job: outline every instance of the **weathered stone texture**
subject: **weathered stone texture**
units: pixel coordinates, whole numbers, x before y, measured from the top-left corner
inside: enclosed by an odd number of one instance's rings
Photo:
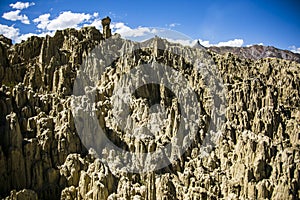
[[[100,107],[97,113],[100,125],[108,131],[109,138],[118,145],[132,152],[151,152],[168,142],[178,127],[177,120],[180,116],[180,111],[173,94],[164,88],[156,85],[148,85],[138,90],[131,105],[130,119],[123,130],[140,131],[145,135],[156,138],[155,142],[148,142],[128,137],[120,131],[112,115],[112,109],[123,109],[122,104],[117,108],[112,108],[112,93],[115,83],[125,71],[141,63],[149,62],[154,59],[164,62],[183,74],[199,96],[202,111],[200,123],[202,127],[196,134],[196,138],[186,153],[176,162],[159,171],[143,174],[132,174],[120,172],[113,167],[109,167],[82,144],[75,126],[70,104],[74,81],[85,56],[97,45],[103,45],[103,35],[93,27],[87,27],[80,30],[70,29],[59,31],[52,37],[48,36],[44,38],[33,37],[19,44],[12,44],[10,40],[1,36],[0,43],[0,197],[10,199],[231,199],[300,199],[300,193],[300,82],[300,63],[276,58],[264,58],[256,60],[242,59],[230,53],[221,55],[208,51],[215,63],[226,88],[226,108],[224,130],[216,145],[208,155],[200,156],[201,144],[206,133],[209,118],[208,97],[201,75],[183,59],[175,56],[166,51],[157,51],[158,43],[164,47],[173,48],[172,44],[164,40],[157,38],[148,41],[154,48],[150,50],[137,51],[127,57],[116,59],[100,78],[95,99]],[[166,105],[165,120],[161,116],[149,114],[152,108],[148,102]],[[147,132],[147,123],[153,119],[160,124],[164,132],[159,132],[154,136]],[[110,38],[113,44],[128,44],[116,34]],[[187,47],[179,47],[186,48],[193,55],[207,50]],[[108,159],[116,159],[112,155],[108,155]]]

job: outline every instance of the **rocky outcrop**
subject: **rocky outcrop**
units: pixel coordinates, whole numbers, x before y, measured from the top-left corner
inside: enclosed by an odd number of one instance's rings
[[[38,200],[38,196],[37,195],[34,191],[25,189],[22,190],[17,192],[14,190],[11,191],[10,196],[4,199],[9,200]]]
[[[52,37],[47,36],[43,38],[33,37],[23,43],[12,45],[10,39],[0,38],[0,79],[2,83],[0,90],[0,197],[10,199],[298,199],[300,195],[300,154],[299,147],[300,101],[299,93],[300,65],[296,62],[275,58],[253,59],[242,59],[230,53],[218,54],[200,49],[179,46],[158,38],[146,41],[148,49],[135,49],[127,55],[117,57],[111,52],[121,52],[121,48],[135,47],[139,44],[120,38],[117,34],[107,39],[94,27],[86,27],[80,30],[70,29],[59,31]],[[192,140],[183,155],[165,167],[151,172],[133,173],[122,171],[119,167],[127,160],[112,152],[104,152],[100,159],[95,150],[83,145],[83,138],[79,136],[78,123],[88,123],[88,115],[78,121],[72,110],[72,96],[77,74],[82,68],[82,63],[95,46],[100,52],[115,58],[102,73],[92,91],[96,91],[94,98],[97,109],[94,113],[109,140],[119,147],[129,152],[143,153],[157,150],[170,142],[177,130],[185,130],[185,126],[180,127],[181,120],[187,113],[197,119],[197,128],[193,138],[178,138],[183,146]],[[154,61],[171,66],[188,81],[186,85],[192,88],[199,102],[195,108],[190,110],[180,109],[176,94],[169,88],[156,84],[146,84],[135,91],[129,104],[127,122],[118,122],[115,118],[116,114],[124,119],[122,111],[127,109],[123,103],[115,104],[119,100],[114,92],[116,85],[124,74],[139,65]],[[208,88],[210,82],[204,80],[203,75],[189,62],[188,57],[204,55],[203,51],[210,56],[226,89],[226,103],[224,121],[217,143],[205,154],[202,148],[210,126],[209,121],[214,119],[210,106],[211,98]],[[82,105],[76,107],[78,112],[83,112],[88,103],[83,98]],[[97,65],[86,65],[87,69],[98,75]],[[160,71],[154,71],[151,78],[160,77]],[[185,57],[171,52],[187,52]],[[165,77],[179,82],[181,77]],[[157,114],[159,109],[164,109],[164,115]],[[141,137],[129,136],[130,131]],[[140,165],[144,163],[137,158],[135,162]],[[131,86],[124,81],[122,87]],[[173,151],[170,155],[174,156],[179,153]],[[91,89],[87,87],[82,90],[87,92]],[[186,95],[190,101],[194,97]],[[95,144],[102,143],[94,139]],[[216,83],[211,84],[217,88]]]
[[[110,38],[112,34],[111,33],[110,25],[111,21],[112,20],[108,17],[104,18],[103,18],[101,22],[102,22],[103,32],[103,36],[105,39]]]

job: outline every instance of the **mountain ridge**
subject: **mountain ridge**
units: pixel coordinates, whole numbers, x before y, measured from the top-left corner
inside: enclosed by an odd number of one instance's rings
[[[208,47],[208,49],[217,53],[222,54],[229,53],[229,52],[234,54],[241,58],[247,59],[245,58],[247,58],[256,60],[264,58],[272,57],[277,58],[294,61],[300,63],[300,54],[292,52],[293,51],[279,49],[275,47],[271,46],[256,45],[252,45],[248,47],[229,47],[224,46],[220,47],[214,46]]]

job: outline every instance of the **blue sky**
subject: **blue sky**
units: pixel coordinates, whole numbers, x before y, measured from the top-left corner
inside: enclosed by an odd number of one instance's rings
[[[300,52],[300,1],[280,1],[234,0],[230,1],[220,0],[197,0],[183,1],[155,0],[151,1],[99,0],[78,1],[72,0],[46,0],[18,1],[1,0],[0,5],[0,32],[18,42],[33,34],[43,36],[46,34],[53,34],[55,30],[70,27],[78,28],[88,25],[93,25],[100,29],[100,19],[109,15],[112,19],[112,25],[113,31],[126,35],[135,36],[141,36],[152,30],[150,27],[156,27],[165,28],[181,32],[187,35],[194,40],[199,39],[204,46],[216,45],[245,46],[253,44],[259,44],[270,45],[283,49],[287,49]]]

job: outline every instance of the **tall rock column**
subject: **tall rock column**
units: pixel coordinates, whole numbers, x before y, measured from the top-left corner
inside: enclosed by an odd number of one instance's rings
[[[104,18],[102,20],[103,33],[103,37],[106,39],[110,37],[111,37],[111,31],[110,27],[111,19],[108,17]]]

